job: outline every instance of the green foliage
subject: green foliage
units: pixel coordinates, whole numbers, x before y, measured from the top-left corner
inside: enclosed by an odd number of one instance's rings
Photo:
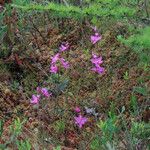
[[[106,146],[108,150],[115,150],[114,146],[108,142],[107,142]]]
[[[150,64],[150,48],[149,50],[150,44],[150,27],[146,27],[143,29],[137,30],[139,31],[135,34],[134,34],[128,38],[126,39],[125,40],[122,36],[118,36],[118,38],[121,42],[130,47],[138,54],[140,59],[142,63],[147,64],[147,65]]]
[[[16,119],[15,119],[13,124],[10,126],[10,130],[11,130],[13,136],[16,137],[20,135],[22,131],[22,127],[25,121],[25,120],[21,122],[22,121],[18,118]]]
[[[19,82],[15,80],[14,80],[11,85],[11,89],[15,91],[18,91],[19,86]]]
[[[59,74],[53,74],[48,78],[47,83],[53,84],[53,88],[51,90],[54,95],[57,96],[60,94],[61,94],[61,92],[65,91],[68,86],[69,82],[69,79],[66,78]]]
[[[29,29],[33,28],[30,24],[29,16],[33,16],[33,21],[35,24],[39,21],[41,23],[36,17],[36,15],[47,13],[51,18],[57,18],[86,19],[99,26],[104,22],[109,27],[111,21],[114,21],[114,23],[123,22],[125,23],[128,22],[128,36],[126,39],[121,35],[117,38],[124,44],[132,49],[138,54],[141,61],[144,65],[144,70],[147,70],[150,62],[150,55],[149,51],[150,43],[150,27],[145,27],[143,28],[135,25],[137,29],[136,30],[130,21],[131,19],[135,24],[144,16],[140,10],[137,0],[85,0],[80,7],[77,5],[72,5],[75,1],[71,0],[67,0],[67,4],[60,3],[45,2],[38,3],[34,1],[28,0],[14,0],[11,4],[6,6],[4,10],[0,15],[0,40],[3,40],[5,33],[9,33],[8,37],[13,40],[12,34],[8,25],[3,22],[5,16],[11,16],[13,8],[17,11],[18,20],[17,25],[18,30],[19,28],[19,38],[17,39],[24,37],[20,34],[25,29]],[[95,137],[90,144],[90,148],[93,150],[105,149],[114,150],[114,142],[117,138],[115,137],[118,131],[118,127],[117,122],[119,117],[115,115],[115,106],[111,104],[111,112],[106,120],[101,120],[97,125],[100,129],[102,134]],[[10,141],[4,145],[0,145],[2,149],[6,148],[7,144],[16,143],[18,150],[23,150],[25,149],[30,150],[31,146],[28,140],[18,141],[17,138],[22,132],[22,128],[24,123],[18,117],[11,126],[10,129],[11,132]],[[127,128],[126,133],[129,129],[129,135],[127,135],[127,141],[132,143],[131,139],[135,145],[141,140],[147,140],[150,132],[149,128],[146,123],[132,122],[131,129]],[[57,96],[68,87],[69,81],[65,76],[65,78],[59,74],[51,75],[47,82],[49,87],[49,88],[55,97]],[[147,88],[143,87],[134,87],[133,91],[134,90],[130,100],[130,104],[131,112],[134,116],[138,115],[138,105],[136,96],[133,94],[137,93],[147,97],[148,93]],[[28,73],[24,78],[21,83],[23,84],[25,92],[32,92],[36,88],[38,84],[36,80],[36,76],[32,73]],[[54,123],[54,128],[57,133],[64,133],[66,126],[65,122],[63,120],[59,120]],[[0,57],[6,56],[10,44],[3,42],[0,53]],[[14,80],[12,84],[12,89],[18,91],[19,81]],[[3,130],[3,123],[4,122],[0,121],[0,136],[2,136]],[[123,76],[125,80],[129,80],[129,73],[126,71]],[[87,55],[89,54],[91,49],[87,49],[83,51]],[[75,97],[72,91],[68,94],[74,99]],[[120,117],[124,112],[126,107],[122,106],[122,111]],[[58,145],[54,150],[59,150],[62,148]],[[124,64],[122,58],[119,62]],[[62,114],[61,110],[57,109],[58,112]],[[22,22],[25,18],[26,23]],[[100,27],[103,31],[104,26]],[[46,20],[47,23],[47,18],[42,17]],[[30,30],[26,31],[30,33]],[[126,121],[124,124],[127,125]],[[100,145],[105,145],[104,147]],[[140,13],[140,15],[136,15]]]
[[[2,136],[4,123],[3,120],[0,120],[0,138]]]
[[[61,150],[61,147],[59,146],[55,147],[57,148],[53,148],[53,150]]]
[[[10,5],[6,4],[3,11],[1,12],[0,13],[0,44],[1,48],[0,53],[0,58],[2,58],[8,56],[10,54],[10,50],[8,45],[9,45],[12,43],[9,41],[13,40],[13,33],[11,31],[11,27],[9,19],[8,21],[8,16],[9,18],[12,14],[12,7]]]
[[[7,26],[3,25],[0,27],[0,40],[2,40],[4,36],[4,34],[5,34],[7,30]],[[1,21],[1,17],[0,15],[0,19]]]
[[[150,27],[146,27],[146,28],[138,30],[137,34],[133,35],[126,39],[124,39],[120,36],[118,37],[121,41],[122,39],[122,42],[129,46],[134,48],[136,50],[134,51],[139,51],[145,49],[149,49],[150,45],[150,38],[149,40],[150,32]]]
[[[4,150],[8,148],[7,147],[8,145],[12,145],[13,143],[13,145],[18,147],[19,150],[30,150],[31,148],[31,146],[28,140],[20,141],[19,142],[18,138],[21,134],[22,132],[23,124],[24,124],[26,120],[25,119],[22,121],[18,118],[16,118],[12,124],[8,127],[10,134],[9,140],[7,139],[4,144],[0,144],[0,149]],[[2,140],[6,140],[2,138],[5,138],[2,135],[4,129],[3,128],[4,123],[1,119],[0,121],[0,136]]]
[[[137,99],[135,95],[133,94],[132,93],[130,100],[130,104],[131,110],[135,116],[136,114],[137,116],[138,107],[137,103]]]
[[[72,17],[75,18],[92,17],[96,16],[97,17],[113,17],[122,19],[120,18],[124,17],[134,17],[132,16],[136,13],[136,9],[128,6],[129,5],[124,5],[118,0],[114,0],[113,3],[109,0],[101,1],[88,2],[87,5],[89,6],[84,6],[83,4],[82,9],[78,7],[70,5],[65,6],[65,5],[53,3],[52,2],[48,3],[45,5],[33,3],[22,5],[23,4],[19,1],[21,0],[16,0],[18,1],[13,1],[15,2],[11,5],[15,8],[21,9],[25,11],[31,11],[35,10],[40,11],[50,11],[51,14],[58,17],[63,17],[68,18]]]
[[[134,92],[141,94],[145,96],[148,94],[147,88],[145,87],[134,87]]]
[[[102,146],[101,145],[100,137],[95,137],[90,144],[90,146],[91,150],[100,150],[98,149]]]
[[[11,2],[17,5],[25,5],[30,4],[31,1],[29,0],[14,0]]]
[[[98,136],[94,138],[90,144],[90,149],[93,150],[99,150],[101,146],[101,142],[100,137],[99,138]]]
[[[143,140],[148,141],[150,133],[150,128],[149,124],[147,124],[143,122],[132,122],[131,126],[130,133],[132,137],[133,142],[135,145],[141,140]]]
[[[15,142],[17,143],[17,146],[18,150],[31,150],[31,145],[28,140],[23,140],[25,141],[22,140],[20,141]]]
[[[127,80],[129,79],[129,75],[127,71],[126,71],[123,77],[126,81]]]
[[[114,108],[112,104],[111,112],[109,112],[109,116],[105,121],[101,120],[97,123],[97,125],[100,129],[102,133],[102,135],[100,136],[96,136],[92,141],[90,145],[90,148],[93,150],[106,149],[111,150],[115,150],[114,145],[114,140],[116,144],[117,140],[117,139],[115,135],[116,135],[118,131],[118,127],[116,123],[117,123],[117,117],[114,113]]]
[[[64,132],[65,128],[65,122],[63,120],[59,120],[55,123],[55,127],[54,125],[56,131],[60,133]]]
[[[116,124],[117,118],[116,116],[111,114],[110,112],[109,114],[109,118],[107,120],[103,121],[102,120],[96,125],[101,129],[102,133],[102,137],[101,138],[103,143],[106,144],[108,142],[112,142],[113,138],[115,134],[116,132],[117,134],[118,128]]]

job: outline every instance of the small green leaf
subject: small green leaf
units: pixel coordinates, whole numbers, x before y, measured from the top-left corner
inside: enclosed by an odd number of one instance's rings
[[[56,148],[53,148],[53,150],[61,150],[61,146],[57,146]]]
[[[1,119],[0,122],[0,138],[2,136],[4,123]]]
[[[136,92],[145,96],[147,95],[147,89],[144,87],[135,87],[134,90],[134,92]]]

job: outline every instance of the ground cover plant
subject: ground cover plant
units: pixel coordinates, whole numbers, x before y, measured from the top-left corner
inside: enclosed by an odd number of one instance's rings
[[[33,0],[13,0],[11,1],[0,1],[0,103],[0,149],[13,150],[36,150],[40,149],[45,150],[150,150],[150,134],[150,69],[150,2],[147,0],[79,0]]]

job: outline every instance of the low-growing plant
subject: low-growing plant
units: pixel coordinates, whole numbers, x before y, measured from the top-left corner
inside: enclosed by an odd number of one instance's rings
[[[8,131],[10,135],[8,138],[6,135],[6,137],[2,134],[5,134],[3,133],[4,129],[4,126],[5,122],[1,120],[0,123],[0,135],[3,142],[4,140],[4,143],[2,144],[0,144],[0,148],[3,150],[7,148],[9,145],[13,145],[13,146],[18,148],[20,150],[25,150],[25,149],[29,150],[31,149],[31,145],[29,141],[30,140],[19,140],[19,138],[18,138],[22,133],[22,129],[24,125],[24,124],[26,121],[26,120],[25,118],[22,122],[20,119],[21,118],[16,118],[12,123],[11,125],[6,128],[5,126],[5,131]],[[7,139],[8,140],[4,139],[7,138]],[[9,138],[9,141],[8,139]]]
[[[34,117],[39,120],[40,126],[38,129],[41,137],[47,135],[51,132],[51,127],[48,123],[53,122],[52,127],[59,136],[66,136],[63,144],[69,146],[77,147],[81,144],[82,132],[90,132],[86,135],[92,135],[94,131],[94,137],[90,144],[90,149],[95,150],[103,149],[114,150],[118,148],[122,143],[125,148],[131,150],[143,148],[147,148],[147,144],[149,139],[149,126],[145,123],[141,121],[142,116],[140,116],[141,110],[139,109],[138,96],[144,97],[148,97],[147,84],[143,85],[144,81],[139,85],[128,82],[135,72],[131,73],[129,79],[129,74],[132,68],[126,65],[127,61],[131,54],[130,49],[134,51],[139,57],[143,70],[147,73],[149,65],[149,54],[150,40],[149,42],[150,29],[145,22],[141,25],[141,19],[149,20],[149,12],[146,1],[138,0],[88,0],[75,2],[74,0],[51,2],[45,1],[17,0],[13,0],[11,4],[4,7],[4,11],[0,15],[0,39],[1,45],[0,58],[5,61],[13,61],[24,76],[18,79],[11,78],[11,85],[7,81],[13,91],[18,92],[20,84],[24,90],[26,95],[30,95],[30,104],[35,105]],[[31,145],[29,140],[19,140],[23,130],[23,126],[26,120],[21,121],[21,119],[16,118],[10,127],[10,136],[6,143],[0,145],[2,149],[6,149],[8,145],[12,144],[20,150],[31,150]],[[65,36],[64,25],[67,21],[67,30],[70,35],[69,23],[74,26],[74,20],[81,22],[81,28],[83,35],[88,36],[84,45],[80,40],[75,41],[76,34],[72,35],[73,39],[70,43],[70,38]],[[75,59],[74,63],[80,62],[78,66],[78,70],[74,69],[76,64],[71,64],[74,55],[70,56],[70,50],[77,51],[76,47],[79,42],[84,48],[84,56],[79,51],[79,60]],[[105,30],[112,28],[117,24],[119,24],[127,26],[124,31],[116,31],[109,35],[110,39],[105,38]],[[51,25],[55,26],[57,24],[59,28],[60,36],[56,35],[56,44],[53,40],[53,35],[51,30],[47,26]],[[76,77],[76,82],[72,85],[76,86],[77,92],[73,91],[68,85],[72,83],[70,75],[66,70],[72,67],[73,72],[72,78]],[[76,104],[80,104],[79,100],[86,99],[86,102],[81,102],[82,105],[88,102],[88,97],[90,100],[91,107],[84,106],[84,109],[77,106],[73,112],[72,109]],[[120,101],[119,108],[115,102],[111,103],[116,98],[115,95],[125,97],[125,102]],[[133,89],[131,96],[127,94],[121,95],[124,86],[128,89]],[[73,117],[67,123],[74,123],[74,126],[67,126],[65,120],[65,116]],[[120,49],[121,44],[116,39],[118,34],[119,41],[129,48],[128,54],[123,46]],[[41,59],[43,52],[47,50],[49,59]],[[0,120],[0,135],[2,138],[3,132],[3,122]],[[83,27],[87,26],[90,33],[85,34]],[[94,123],[98,121],[98,133],[96,133]],[[99,47],[99,41],[103,40],[102,51]],[[99,29],[91,25],[91,21],[95,25],[102,27]],[[104,86],[109,91],[98,90]],[[129,111],[124,105],[129,102]],[[117,115],[116,110],[120,110],[120,106],[123,109]],[[109,89],[108,85],[118,83]],[[46,142],[52,143],[51,139],[47,138]],[[49,110],[51,103],[54,103],[53,108]],[[56,146],[55,150],[61,149],[61,146]],[[8,68],[14,72],[14,66]],[[118,64],[116,68],[112,65],[116,64],[116,59]],[[39,72],[34,71],[32,67],[39,70]],[[48,126],[49,132],[45,128],[45,124]],[[125,54],[120,54],[122,48]],[[32,72],[26,72],[26,67]],[[105,78],[110,84],[105,84]],[[61,144],[57,139],[55,144]],[[86,62],[82,60],[87,56]],[[67,106],[69,106],[69,110],[65,111]],[[113,75],[110,70],[115,70]],[[89,145],[86,140],[84,145]],[[89,79],[95,79],[90,83]],[[0,96],[4,94],[0,90]],[[41,134],[44,129],[45,135]],[[17,22],[13,22],[15,17]],[[90,44],[90,48],[85,46]],[[42,64],[46,68],[42,69]],[[36,80],[38,76],[42,78]],[[146,147],[141,145],[146,143]],[[41,70],[43,75],[39,74]],[[9,99],[6,95],[6,101]],[[105,109],[110,110],[108,113]],[[59,49],[56,45],[60,45]],[[80,129],[85,127],[85,130]],[[91,34],[91,31],[95,31]],[[116,44],[114,48],[113,44]],[[49,66],[47,67],[47,61]],[[138,78],[132,78],[135,80]],[[61,101],[59,106],[59,100]]]
[[[63,133],[65,129],[65,122],[62,120],[58,120],[60,121],[56,121],[54,126],[55,130],[59,133]]]
[[[31,145],[29,141],[30,140],[23,140],[15,142],[17,143],[17,146],[18,150],[31,150]]]
[[[126,71],[123,77],[124,77],[125,80],[128,80],[129,78],[129,73]]]
[[[10,130],[14,138],[15,137],[16,137],[20,135],[22,131],[22,127],[25,121],[25,120],[21,122],[20,118],[16,118],[18,119],[15,119],[13,123],[10,127]]]
[[[0,137],[1,137],[3,133],[4,121],[2,120],[0,120]]]
[[[115,134],[116,134],[118,130],[117,124],[116,120],[117,122],[117,116],[112,114],[113,113],[109,112],[109,116],[107,120],[103,121],[102,120],[96,125],[101,129],[102,135],[101,140],[104,145],[106,145],[107,142],[113,143],[113,138],[114,140]]]
[[[132,114],[137,115],[138,115],[138,105],[136,96],[133,94],[132,93],[130,100],[130,106],[131,108],[130,109],[132,113]]]
[[[53,148],[53,150],[61,150],[61,146],[57,146],[56,148]]]
[[[93,138],[90,144],[90,146],[91,150],[98,150],[102,147],[101,144],[102,146],[100,138],[102,137],[98,136],[94,138]]]
[[[150,41],[149,37],[150,35],[150,28],[148,27],[144,27],[146,28],[138,29],[137,28],[137,33],[136,33],[132,35],[126,39],[121,36],[118,36],[118,39],[127,46],[132,48],[132,50],[134,50],[138,55],[140,59],[140,63],[141,63],[145,71],[148,70],[148,67],[150,63],[150,50],[149,52],[150,43],[149,45]]]
[[[144,148],[146,149],[148,148],[146,144],[145,146],[145,142],[148,142],[149,138],[150,129],[149,125],[143,122],[134,122],[134,120],[131,124],[130,134],[131,134],[133,146],[135,148],[139,147],[143,147],[144,150]]]

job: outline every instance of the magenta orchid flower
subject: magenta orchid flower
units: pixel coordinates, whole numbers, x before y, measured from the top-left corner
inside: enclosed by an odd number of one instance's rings
[[[74,111],[75,109],[75,112],[79,113],[81,110],[79,107],[75,107]]]
[[[99,58],[96,54],[92,53],[92,57],[91,61],[94,65],[94,66],[91,70],[98,73],[99,74],[103,74],[103,73],[105,69],[104,68],[100,66],[103,62],[101,55]]]
[[[41,92],[45,97],[50,97],[52,94],[48,92],[48,89],[47,88],[43,88],[42,87]]]
[[[41,88],[39,87],[37,87],[36,90],[39,94],[41,92]]]
[[[56,64],[51,64],[50,68],[50,72],[53,73],[55,73],[55,75],[58,71],[58,66],[57,68]]]
[[[68,69],[69,68],[69,64],[67,60],[66,62],[64,58],[61,58],[60,61],[62,64],[64,68]]]
[[[94,53],[92,51],[92,56],[93,58],[97,58],[98,56]]]
[[[42,94],[44,96],[48,98],[49,97],[53,94],[51,93],[49,93],[47,88],[43,88],[37,87],[36,90],[38,93],[38,94]]]
[[[93,35],[91,36],[91,40],[92,44],[96,44],[100,39],[101,41],[102,36],[100,35],[98,35],[100,34],[96,32],[95,35]]]
[[[58,71],[58,66],[57,68],[56,63],[60,58],[60,54],[58,53],[56,54],[52,57],[50,58],[52,59],[51,63],[50,72],[53,73],[57,73]]]
[[[77,116],[79,117],[74,117],[75,121],[75,125],[76,124],[80,127],[78,128],[82,128],[83,125],[87,122],[87,118],[82,116],[82,115]]]
[[[32,104],[38,104],[40,99],[40,95],[32,95],[32,98],[30,102]]]
[[[103,57],[98,57],[97,55],[93,54],[92,53],[93,59],[92,57],[91,62],[97,66],[98,65],[102,64],[103,63],[102,58]]]
[[[57,54],[50,58],[52,59],[51,64],[52,64],[56,63],[59,59],[60,55],[58,52]]]
[[[91,69],[91,70],[98,73],[99,74],[103,74],[105,70],[104,67],[98,66],[94,67]]]
[[[59,49],[61,52],[65,51],[69,49],[69,43],[67,41],[65,44],[61,44],[61,47],[60,45]]]

